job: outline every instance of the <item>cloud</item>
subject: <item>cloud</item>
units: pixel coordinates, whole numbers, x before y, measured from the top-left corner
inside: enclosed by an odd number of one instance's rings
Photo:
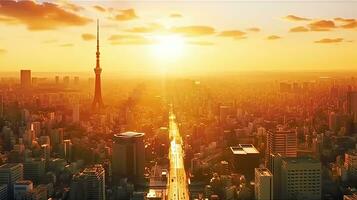
[[[221,32],[218,36],[223,37],[229,37],[236,38],[236,39],[244,37],[246,34],[247,33],[237,30],[229,30]]]
[[[293,15],[288,15],[284,17],[286,19],[290,21],[309,21],[312,19],[297,16]]]
[[[128,9],[126,10],[119,10],[120,14],[118,14],[115,16],[115,20],[121,21],[125,21],[132,20],[138,18],[138,16],[136,14],[134,9]]]
[[[327,44],[332,43],[339,43],[343,41],[343,38],[332,38],[334,39],[329,38],[326,38],[316,41],[313,42],[315,43]]]
[[[341,26],[342,28],[349,29],[357,28],[357,21],[353,21],[353,22],[348,23]]]
[[[260,32],[261,30],[262,29],[255,27],[251,27],[253,28],[249,28],[246,30],[253,32]]]
[[[357,19],[349,18],[345,18],[337,17],[339,18],[334,18],[334,21],[341,24],[342,22],[342,25],[338,27],[341,27],[339,28],[350,29],[357,28]]]
[[[82,7],[76,4],[71,3],[65,0],[61,0],[60,3],[62,8],[76,12],[83,10],[84,10],[84,7]]]
[[[309,24],[308,25],[312,31],[328,31],[332,29],[332,28],[336,28],[336,26],[334,22],[335,21],[327,20],[318,20],[320,21],[316,21]]]
[[[274,40],[281,39],[281,37],[276,35],[271,35],[266,38],[268,40]]]
[[[163,29],[163,26],[159,24],[155,23],[152,23],[147,26],[143,26],[135,27],[125,30],[128,32],[137,33],[149,33],[161,30]]]
[[[97,5],[93,6],[94,9],[100,12],[106,12],[106,9],[104,7]]]
[[[157,42],[153,40],[139,35],[112,35],[107,39],[110,40],[112,45],[147,45],[156,43]]]
[[[72,26],[80,26],[85,25],[92,21],[87,18],[68,11],[58,6],[57,4],[45,2],[43,3],[37,3],[34,1],[24,0],[26,1],[20,1],[8,0],[4,1],[0,0],[0,16],[12,19],[19,23],[25,24],[29,30],[45,30],[56,29],[61,27]]]
[[[215,44],[213,42],[205,41],[189,41],[188,44],[192,45],[207,46],[211,46]]]
[[[197,36],[210,35],[214,33],[215,31],[216,30],[212,27],[206,26],[183,26],[181,27],[175,27],[171,29],[171,32],[184,35],[185,36]]]
[[[82,39],[86,41],[95,40],[96,38],[96,36],[92,34],[88,33],[85,33],[81,35]]]
[[[0,55],[7,53],[7,50],[3,49],[0,48]]]
[[[303,26],[296,26],[298,27],[294,27],[289,30],[289,32],[295,32],[293,33],[298,32],[308,32],[309,30],[309,29]]]
[[[342,22],[347,23],[355,22],[357,20],[350,18],[345,18],[337,17],[339,18],[334,18],[334,21],[338,22]]]
[[[170,17],[173,18],[179,18],[183,17],[181,14],[177,13],[174,13],[170,14]]]
[[[71,43],[67,43],[59,45],[61,47],[72,47],[75,45]]]

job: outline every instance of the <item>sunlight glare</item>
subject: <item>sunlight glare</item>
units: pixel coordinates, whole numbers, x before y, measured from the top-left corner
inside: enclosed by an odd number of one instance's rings
[[[179,36],[175,35],[169,35],[165,36],[158,36],[154,38],[159,42],[157,44],[153,45],[153,51],[156,58],[162,60],[167,61],[171,61],[176,59],[181,56],[183,52],[184,42],[183,38]]]

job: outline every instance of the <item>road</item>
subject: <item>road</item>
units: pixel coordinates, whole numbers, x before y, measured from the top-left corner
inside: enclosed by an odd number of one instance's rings
[[[182,139],[179,133],[178,124],[177,126],[176,118],[172,111],[171,111],[169,115],[169,135],[171,142],[169,153],[170,165],[169,177],[168,182],[168,200],[189,200],[189,196],[188,189],[186,174],[184,166],[184,160],[183,158],[184,154],[182,146]]]

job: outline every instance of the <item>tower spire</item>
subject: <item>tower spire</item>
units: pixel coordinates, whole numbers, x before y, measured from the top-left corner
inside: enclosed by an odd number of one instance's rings
[[[99,19],[97,19],[97,52],[99,52]]]
[[[96,58],[96,65],[94,69],[95,75],[95,92],[93,101],[92,106],[94,111],[96,111],[100,110],[103,106],[103,102],[101,92],[101,74],[102,70],[100,67],[100,59],[99,40],[99,19],[97,19],[97,39]]]

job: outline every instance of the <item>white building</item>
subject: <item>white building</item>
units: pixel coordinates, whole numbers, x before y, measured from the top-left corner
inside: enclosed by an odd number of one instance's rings
[[[266,168],[255,168],[255,199],[258,200],[273,200],[273,176],[271,172]]]

